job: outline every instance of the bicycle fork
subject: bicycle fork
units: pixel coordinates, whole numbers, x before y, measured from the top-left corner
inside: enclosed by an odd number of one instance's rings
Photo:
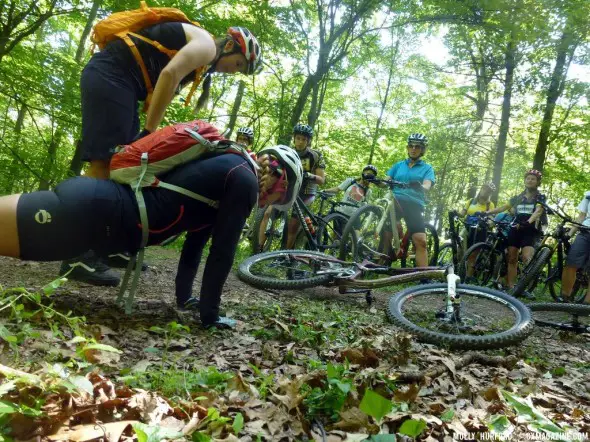
[[[454,322],[461,322],[460,307],[460,295],[457,294],[456,288],[457,282],[460,282],[460,277],[454,273],[454,269],[451,265],[448,270],[447,277],[447,295],[446,302],[445,315],[447,318],[451,318]]]

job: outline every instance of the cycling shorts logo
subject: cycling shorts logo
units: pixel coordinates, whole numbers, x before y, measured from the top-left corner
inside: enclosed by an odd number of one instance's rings
[[[43,209],[41,209],[36,213],[34,217],[36,222],[40,224],[43,224],[50,223],[52,220],[50,213]]]

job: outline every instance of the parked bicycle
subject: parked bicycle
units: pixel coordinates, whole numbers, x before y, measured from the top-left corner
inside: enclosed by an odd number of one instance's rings
[[[534,282],[541,282],[555,300],[561,297],[561,277],[565,263],[566,256],[570,247],[570,239],[567,233],[566,224],[572,224],[583,230],[590,230],[587,226],[575,222],[570,218],[545,204],[541,202],[548,214],[556,216],[562,220],[553,231],[545,234],[528,265],[524,268],[522,276],[518,280],[512,293],[517,296]],[[570,297],[574,303],[580,302],[584,299],[586,288],[588,287],[589,273],[587,268],[581,268],[577,271],[575,284]]]
[[[404,233],[399,222],[395,198],[392,192],[388,192],[384,198],[380,198],[372,204],[361,207],[350,217],[343,232],[339,256],[340,260],[359,261],[366,259],[373,262],[379,261],[390,264],[395,261],[399,261],[402,267],[406,267],[409,261],[413,259],[414,255],[412,251],[411,236],[409,232]],[[426,224],[427,247],[429,262],[434,265],[437,261],[439,245],[438,235],[435,228],[430,224]],[[385,253],[386,247],[383,238],[384,230],[389,227],[393,233],[393,252],[391,256]],[[408,188],[409,184],[396,181],[373,179],[372,183],[387,185],[391,189],[397,187]]]
[[[394,268],[375,264],[363,259],[362,263],[349,262],[318,252],[298,250],[283,250],[254,255],[242,262],[237,270],[241,280],[255,287],[266,289],[299,289],[318,286],[339,287],[342,294],[349,290],[372,289],[426,279],[447,279],[446,283],[417,285],[401,291],[390,298],[388,305],[388,315],[396,325],[415,335],[424,342],[460,349],[476,349],[499,348],[519,343],[532,332],[532,321],[530,312],[524,304],[509,295],[492,289],[468,285],[457,284],[458,277],[454,274],[454,267]]]
[[[490,229],[485,242],[481,242],[474,244],[466,250],[463,259],[463,265],[466,270],[466,274],[472,283],[482,286],[489,285],[497,289],[503,288],[505,284],[503,281],[507,272],[507,261],[506,242],[509,229],[514,225],[515,221],[501,221],[491,220],[495,227]],[[482,217],[480,222],[488,222],[486,218]]]
[[[320,200],[318,211],[314,214],[311,209],[305,205],[298,195],[292,210],[299,221],[301,227],[295,242],[295,247],[335,254],[340,248],[342,232],[348,220],[347,216],[337,211],[339,206],[354,206],[353,204],[340,201],[335,201],[331,199],[334,195],[326,192],[317,192]],[[288,221],[288,213],[279,211],[271,208],[271,213],[265,228],[261,233],[261,224],[263,223],[265,210],[261,210],[254,224],[254,237],[252,243],[253,254],[286,248]],[[327,203],[330,207],[329,211],[325,214],[323,213]]]

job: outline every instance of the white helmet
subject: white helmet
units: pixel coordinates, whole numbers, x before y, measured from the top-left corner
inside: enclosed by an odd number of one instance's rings
[[[273,208],[283,211],[288,211],[295,201],[301,187],[303,178],[303,170],[300,158],[295,150],[285,145],[276,145],[276,146],[265,148],[258,152],[258,155],[262,155],[266,154],[274,156],[286,170],[288,183],[287,193],[283,204],[273,204]]]
[[[237,129],[237,134],[241,134],[245,136],[251,141],[253,140],[254,136],[254,132],[252,128],[248,127],[241,127]]]

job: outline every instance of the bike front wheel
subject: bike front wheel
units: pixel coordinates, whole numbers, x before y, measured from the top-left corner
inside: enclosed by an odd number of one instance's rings
[[[456,291],[460,301],[455,304],[447,303],[448,284],[428,284],[411,287],[392,296],[389,301],[388,316],[394,324],[414,335],[421,341],[454,349],[472,350],[501,348],[517,344],[523,340],[532,332],[533,324],[530,311],[523,303],[512,297],[496,290],[475,286],[458,284]]]
[[[255,287],[265,289],[300,289],[318,286],[327,284],[334,279],[334,272],[344,267],[340,264],[333,262],[333,258],[320,252],[300,250],[280,250],[255,255],[248,258],[241,263],[238,268],[238,275],[241,280]]]

